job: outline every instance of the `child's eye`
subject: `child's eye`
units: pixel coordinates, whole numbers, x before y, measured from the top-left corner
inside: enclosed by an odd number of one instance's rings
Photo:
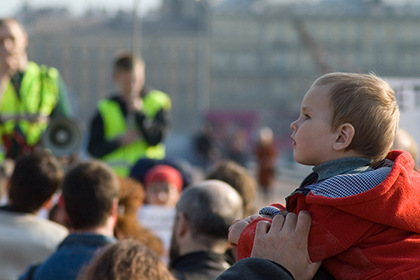
[[[305,116],[305,120],[311,119],[309,118],[311,117],[307,114],[303,115]]]

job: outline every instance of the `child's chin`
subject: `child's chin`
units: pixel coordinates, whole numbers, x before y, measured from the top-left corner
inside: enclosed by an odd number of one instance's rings
[[[314,165],[312,163],[308,163],[308,162],[304,160],[296,159],[296,158],[295,156],[295,161],[300,164],[304,165],[308,165],[309,166]]]

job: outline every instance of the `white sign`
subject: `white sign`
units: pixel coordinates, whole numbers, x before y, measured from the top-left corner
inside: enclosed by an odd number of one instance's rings
[[[175,208],[171,208],[162,206],[150,205],[145,205],[139,209],[138,214],[138,218],[140,222],[144,227],[148,228],[158,237],[162,240],[164,248],[164,260],[168,263],[168,255],[170,244],[171,237],[172,233],[172,227],[174,222],[175,214]]]

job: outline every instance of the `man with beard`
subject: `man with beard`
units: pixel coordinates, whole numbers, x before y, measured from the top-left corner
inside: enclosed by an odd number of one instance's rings
[[[178,203],[173,230],[170,251],[170,265],[176,278],[186,280],[213,280],[216,278],[230,266],[226,259],[224,253],[228,247],[228,230],[233,220],[243,216],[243,206],[241,197],[232,187],[222,181],[214,180],[208,180],[189,187],[183,192]]]

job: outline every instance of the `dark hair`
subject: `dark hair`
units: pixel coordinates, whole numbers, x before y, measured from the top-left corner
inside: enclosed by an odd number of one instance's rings
[[[63,175],[62,167],[61,166],[55,157],[45,151],[38,151],[19,158],[12,174],[10,184],[9,198],[13,206],[17,209],[21,211],[32,213],[39,211],[42,206],[59,188]]]
[[[79,229],[104,225],[111,212],[114,199],[118,197],[119,193],[119,182],[115,173],[106,165],[99,161],[92,160],[84,163],[80,163],[67,172],[63,182],[63,197],[66,211],[73,228]]]
[[[239,193],[226,183],[218,180],[208,180],[189,187],[183,192],[177,206],[177,213],[182,212],[188,220],[194,238],[197,239],[209,246],[211,242],[219,240],[227,241],[228,230],[234,219],[241,218],[243,214],[242,200]]]
[[[134,280],[138,279],[145,280],[176,280],[169,271],[165,263],[154,253],[148,249],[145,245],[133,240],[125,240],[110,245],[103,251],[93,259],[79,277],[78,280]]]
[[[118,71],[124,71],[124,72],[133,70],[135,63],[140,63],[144,65],[144,61],[140,58],[135,57],[130,53],[126,53],[126,52],[117,56],[114,61],[114,73]]]
[[[257,189],[257,184],[254,178],[250,175],[246,169],[241,166],[230,160],[223,160],[211,167],[209,172],[206,177],[207,180],[214,179],[219,180],[225,182],[234,188],[240,195],[242,197],[244,210],[244,217],[251,216],[249,215],[255,214],[255,207],[254,203]]]

